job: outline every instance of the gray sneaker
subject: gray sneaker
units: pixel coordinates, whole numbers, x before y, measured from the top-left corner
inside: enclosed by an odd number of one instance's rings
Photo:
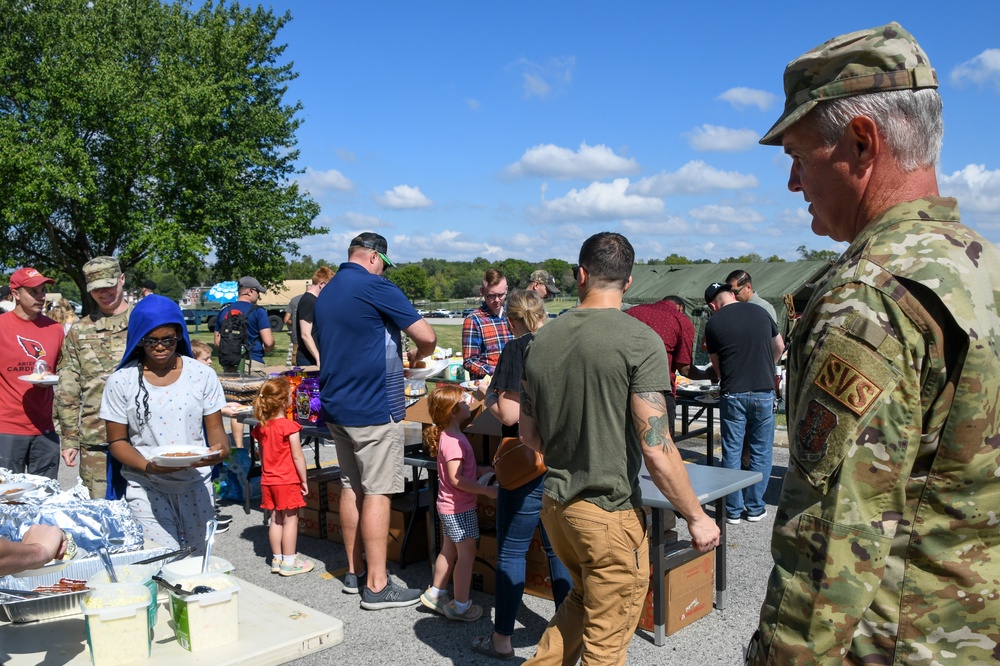
[[[371,610],[379,610],[389,608],[411,606],[420,603],[421,590],[415,589],[398,587],[390,580],[381,592],[372,592],[366,585],[362,588],[360,605],[362,609]]]
[[[344,577],[342,592],[345,594],[359,594],[360,591],[360,587],[364,585],[366,580],[366,570],[358,574],[348,572]]]

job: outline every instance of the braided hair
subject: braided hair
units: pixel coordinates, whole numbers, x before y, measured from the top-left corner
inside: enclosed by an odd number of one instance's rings
[[[462,401],[465,391],[457,385],[451,384],[438,384],[430,393],[427,398],[428,410],[433,423],[425,427],[423,433],[424,443],[430,456],[437,457],[440,434],[447,428],[456,409]]]

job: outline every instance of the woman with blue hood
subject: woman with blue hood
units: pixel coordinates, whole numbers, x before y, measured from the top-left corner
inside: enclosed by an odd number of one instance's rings
[[[148,295],[135,306],[129,318],[126,349],[117,370],[109,376],[102,400],[100,416],[105,419],[110,455],[122,465],[121,473],[127,483],[125,497],[135,518],[143,527],[145,539],[165,547],[176,548],[188,545],[203,550],[206,523],[214,514],[210,467],[229,455],[229,439],[224,429],[220,410],[226,403],[220,381],[212,369],[192,358],[189,338],[181,310],[175,302],[160,295]],[[144,454],[152,448],[169,445],[200,447],[207,446],[218,453],[189,467],[162,467],[146,459]]]

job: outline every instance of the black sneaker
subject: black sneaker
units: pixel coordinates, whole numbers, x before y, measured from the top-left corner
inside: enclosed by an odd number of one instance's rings
[[[397,586],[390,580],[382,591],[377,593],[373,592],[366,586],[362,589],[360,605],[362,609],[371,610],[379,610],[388,608],[412,606],[420,602],[421,591],[417,589],[404,588]]]
[[[215,519],[218,523],[218,527],[221,527],[230,525],[232,521],[232,517],[231,515],[215,513]]]

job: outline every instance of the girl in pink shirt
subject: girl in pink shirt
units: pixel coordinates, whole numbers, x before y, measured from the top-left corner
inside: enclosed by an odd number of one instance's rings
[[[427,399],[430,414],[433,424],[424,431],[424,441],[431,455],[436,456],[439,479],[437,506],[444,532],[444,543],[435,563],[433,583],[421,596],[422,604],[452,620],[475,621],[482,615],[482,608],[469,600],[469,590],[479,531],[476,510],[476,494],[493,498],[497,497],[497,487],[484,485],[477,482],[478,471],[472,447],[461,430],[461,424],[470,417],[471,396],[458,386],[443,384],[437,386]],[[450,577],[454,587],[454,599],[449,599],[446,589]]]
[[[253,405],[254,416],[259,423],[252,431],[252,437],[260,443],[262,468],[261,484],[262,494],[261,508],[272,512],[269,530],[269,540],[272,550],[271,571],[286,577],[309,572],[314,568],[314,563],[297,555],[298,509],[305,506],[304,496],[308,493],[305,461],[300,442],[300,424],[285,417],[287,408],[293,403],[290,383],[283,377],[267,379],[261,387]]]

